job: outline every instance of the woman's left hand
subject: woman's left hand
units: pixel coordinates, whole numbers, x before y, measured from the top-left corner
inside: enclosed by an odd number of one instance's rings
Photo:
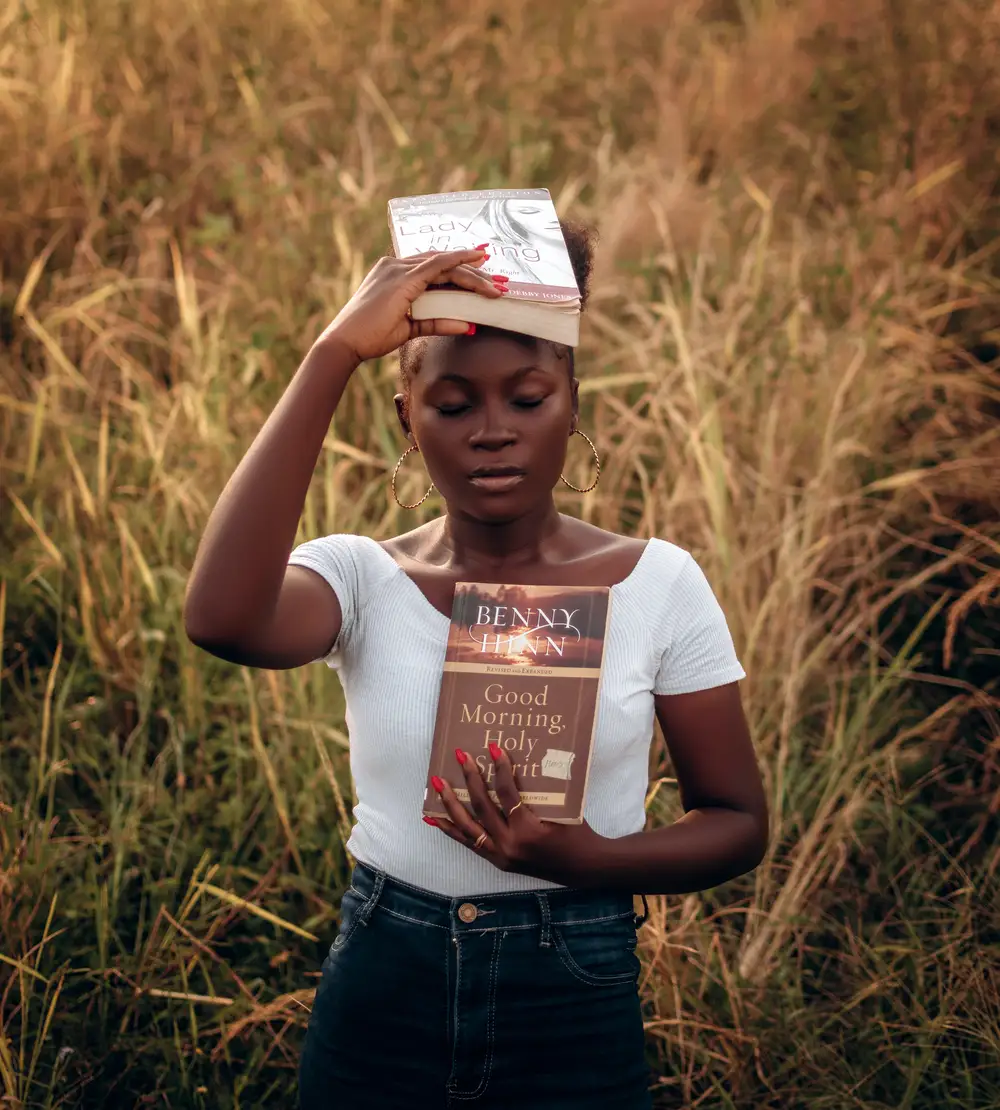
[[[495,745],[489,745],[494,765],[495,789],[501,805],[493,803],[479,766],[467,753],[456,751],[456,757],[463,770],[470,796],[471,814],[447,783],[441,780],[439,794],[451,820],[427,819],[452,838],[491,862],[500,870],[514,872],[569,886],[586,886],[603,839],[585,822],[573,825],[542,821],[521,799],[520,790],[508,757]]]

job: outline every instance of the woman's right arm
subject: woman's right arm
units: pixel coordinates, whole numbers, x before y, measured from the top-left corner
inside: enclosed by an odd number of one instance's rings
[[[484,252],[466,250],[379,261],[343,310],[315,343],[225,487],[207,522],[189,579],[184,604],[185,631],[192,642],[216,656],[238,664],[275,669],[293,668],[326,655],[339,637],[342,617],[339,601],[330,586],[317,573],[288,564],[309,485],[333,415],[353,370],[365,359],[384,355],[418,335],[462,335],[468,324],[452,320],[410,321],[406,314],[412,302],[429,284],[447,282],[490,297],[500,296],[490,279],[475,269]]]

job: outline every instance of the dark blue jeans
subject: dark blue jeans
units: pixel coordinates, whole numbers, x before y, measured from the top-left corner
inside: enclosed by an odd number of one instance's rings
[[[300,1110],[404,1110],[647,1110],[651,1106],[637,978],[640,964],[635,954],[637,920],[630,895],[554,890],[449,899],[401,882],[359,862],[342,902],[340,930],[324,963],[300,1064]]]

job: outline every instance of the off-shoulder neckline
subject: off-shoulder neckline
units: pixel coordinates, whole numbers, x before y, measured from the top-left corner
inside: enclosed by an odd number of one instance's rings
[[[402,575],[411,590],[418,596],[414,599],[420,602],[445,624],[450,623],[450,618],[433,604],[415,580],[410,576],[399,562],[377,541],[369,537],[359,537],[365,540],[377,550],[383,558],[390,562],[398,575]],[[647,540],[632,570],[622,579],[610,585],[613,596],[617,593],[628,592],[642,572],[650,556],[650,552],[654,544],[660,542],[655,536]]]

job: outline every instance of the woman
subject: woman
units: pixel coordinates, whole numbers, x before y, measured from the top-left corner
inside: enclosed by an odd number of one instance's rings
[[[572,351],[533,338],[444,320],[412,321],[408,306],[431,283],[448,282],[490,298],[503,297],[504,280],[484,277],[482,248],[379,261],[306,358],[217,502],[200,545],[185,602],[186,629],[194,643],[231,662],[279,670],[323,658],[344,683],[357,803],[349,847],[357,862],[311,1015],[300,1068],[301,1109],[434,1110],[464,1106],[495,1110],[639,1110],[650,1106],[637,978],[635,894],[700,891],[754,868],[768,838],[765,799],[736,684],[743,676],[724,617],[702,573],[687,552],[665,541],[624,538],[557,512],[552,498],[579,415]],[[448,820],[422,822],[422,800],[454,585],[459,580],[536,584],[610,585],[614,597],[584,824],[544,824],[522,803],[508,758],[493,750],[499,806],[491,801],[476,763],[457,751],[472,799],[470,812],[441,784]],[[401,391],[395,399],[402,432],[445,502],[444,515],[393,539],[331,534],[291,549],[307,491],[332,415],[356,366],[401,347]],[[655,711],[667,739],[687,814],[671,826],[644,832],[647,762]],[[581,292],[586,293],[591,257],[586,233],[566,229]]]

